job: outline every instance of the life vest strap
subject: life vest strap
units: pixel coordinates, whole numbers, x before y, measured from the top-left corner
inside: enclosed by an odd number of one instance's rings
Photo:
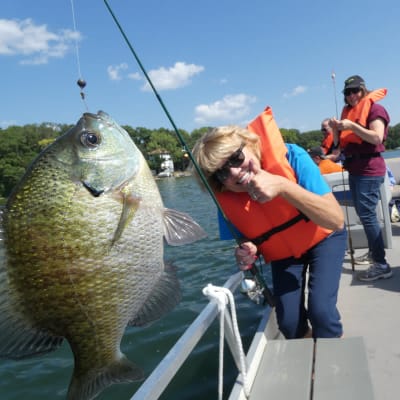
[[[299,213],[299,214],[286,222],[280,225],[275,227],[264,233],[250,240],[257,246],[261,245],[264,242],[268,240],[271,236],[284,230],[303,220],[308,221],[309,221],[309,218],[304,215],[303,213]]]

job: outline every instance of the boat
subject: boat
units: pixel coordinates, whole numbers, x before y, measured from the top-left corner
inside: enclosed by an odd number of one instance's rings
[[[254,400],[287,398],[271,393],[260,392],[256,390],[260,377],[266,381],[269,376],[276,391],[276,381],[281,380],[297,398],[318,399],[353,399],[357,398],[386,400],[393,399],[394,393],[400,392],[400,381],[397,376],[400,369],[400,342],[398,338],[400,324],[396,307],[400,299],[400,223],[391,223],[387,207],[390,196],[387,182],[382,189],[378,215],[381,219],[385,242],[387,259],[393,270],[393,278],[386,280],[381,280],[365,283],[357,280],[356,274],[368,266],[355,266],[349,250],[345,258],[341,278],[338,304],[344,327],[344,339],[330,339],[320,340],[321,344],[315,354],[314,339],[285,340],[278,329],[273,308],[266,306],[251,344],[245,357],[245,376],[240,358],[241,354],[240,344],[236,340],[231,320],[225,316],[225,338],[238,368],[238,376],[229,396],[229,400],[249,399]],[[133,396],[131,400],[157,400],[210,326],[220,313],[220,307],[215,299],[209,302]],[[356,239],[353,243],[354,258],[366,252],[366,241],[352,206],[346,197],[347,185],[347,174],[333,174],[327,179],[342,206],[347,208],[348,225]],[[303,369],[297,367],[298,359],[291,353],[284,375],[272,365],[261,361],[267,351],[272,351],[276,358],[292,342],[298,356],[303,359],[309,357],[310,370],[306,372],[311,378],[293,380],[290,374]],[[319,354],[329,355],[328,366],[324,382],[318,386],[314,358]],[[239,272],[229,277],[222,288],[235,293],[243,279],[243,272]],[[400,159],[392,159],[391,166],[400,184]],[[334,343],[333,350],[326,351],[327,342]],[[305,394],[306,386],[314,397],[310,397],[309,393]],[[360,397],[354,396],[354,390],[361,393]],[[338,376],[341,376],[342,382],[339,386]],[[342,394],[336,398],[337,389]],[[245,380],[250,387],[246,389]],[[209,362],[218,363],[218,359]],[[336,348],[340,353],[337,357]]]
[[[174,176],[173,171],[171,171],[167,169],[165,170],[164,170],[157,174],[157,177],[160,178],[170,177]]]

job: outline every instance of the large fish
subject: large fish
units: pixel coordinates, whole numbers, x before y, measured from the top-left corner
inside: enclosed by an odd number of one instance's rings
[[[68,399],[92,399],[111,383],[135,381],[143,378],[142,370],[126,358],[120,349],[120,342],[127,325],[141,326],[154,321],[173,308],[180,300],[179,284],[173,267],[163,264],[163,238],[171,245],[187,244],[204,237],[206,233],[186,214],[164,208],[158,189],[144,158],[127,133],[105,113],[101,111],[97,114],[85,113],[75,126],[59,138],[36,158],[10,196],[3,214],[4,263],[0,264],[0,357],[18,359],[50,352],[59,347],[65,337],[74,353],[75,366],[68,393]]]

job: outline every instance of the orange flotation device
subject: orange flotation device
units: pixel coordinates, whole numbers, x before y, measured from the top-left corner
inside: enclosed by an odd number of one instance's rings
[[[321,146],[323,150],[325,155],[326,155],[331,148],[334,142],[333,135],[333,133],[331,132],[325,137],[324,137],[321,143]]]
[[[368,93],[365,97],[361,99],[359,103],[355,107],[345,106],[342,111],[341,119],[348,119],[359,124],[364,127],[366,127],[368,117],[371,107],[373,103],[382,99],[387,95],[387,89],[378,89]],[[346,147],[348,143],[361,143],[364,141],[362,139],[350,130],[345,130],[340,133],[340,146],[342,149]]]
[[[328,236],[333,231],[320,227],[308,219],[280,195],[268,202],[261,204],[251,199],[248,193],[226,191],[215,194],[226,216],[239,231],[256,244],[259,250],[267,262],[292,257],[299,257],[312,247]],[[281,134],[274,120],[271,108],[267,107],[262,114],[257,117],[248,125],[248,129],[258,135],[261,140],[261,168],[273,174],[281,175],[294,182],[297,181],[295,174],[286,157],[287,150]]]

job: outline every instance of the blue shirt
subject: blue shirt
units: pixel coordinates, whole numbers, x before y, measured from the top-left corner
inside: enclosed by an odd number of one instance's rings
[[[319,168],[304,149],[297,145],[293,144],[286,144],[287,150],[288,148],[287,158],[296,175],[298,183],[300,186],[311,192],[319,195],[323,195],[331,192],[331,189],[321,174]],[[222,216],[220,212],[218,212],[218,217],[220,238],[223,240],[229,240],[234,238],[233,234]],[[243,235],[236,230],[237,236],[241,237]]]

